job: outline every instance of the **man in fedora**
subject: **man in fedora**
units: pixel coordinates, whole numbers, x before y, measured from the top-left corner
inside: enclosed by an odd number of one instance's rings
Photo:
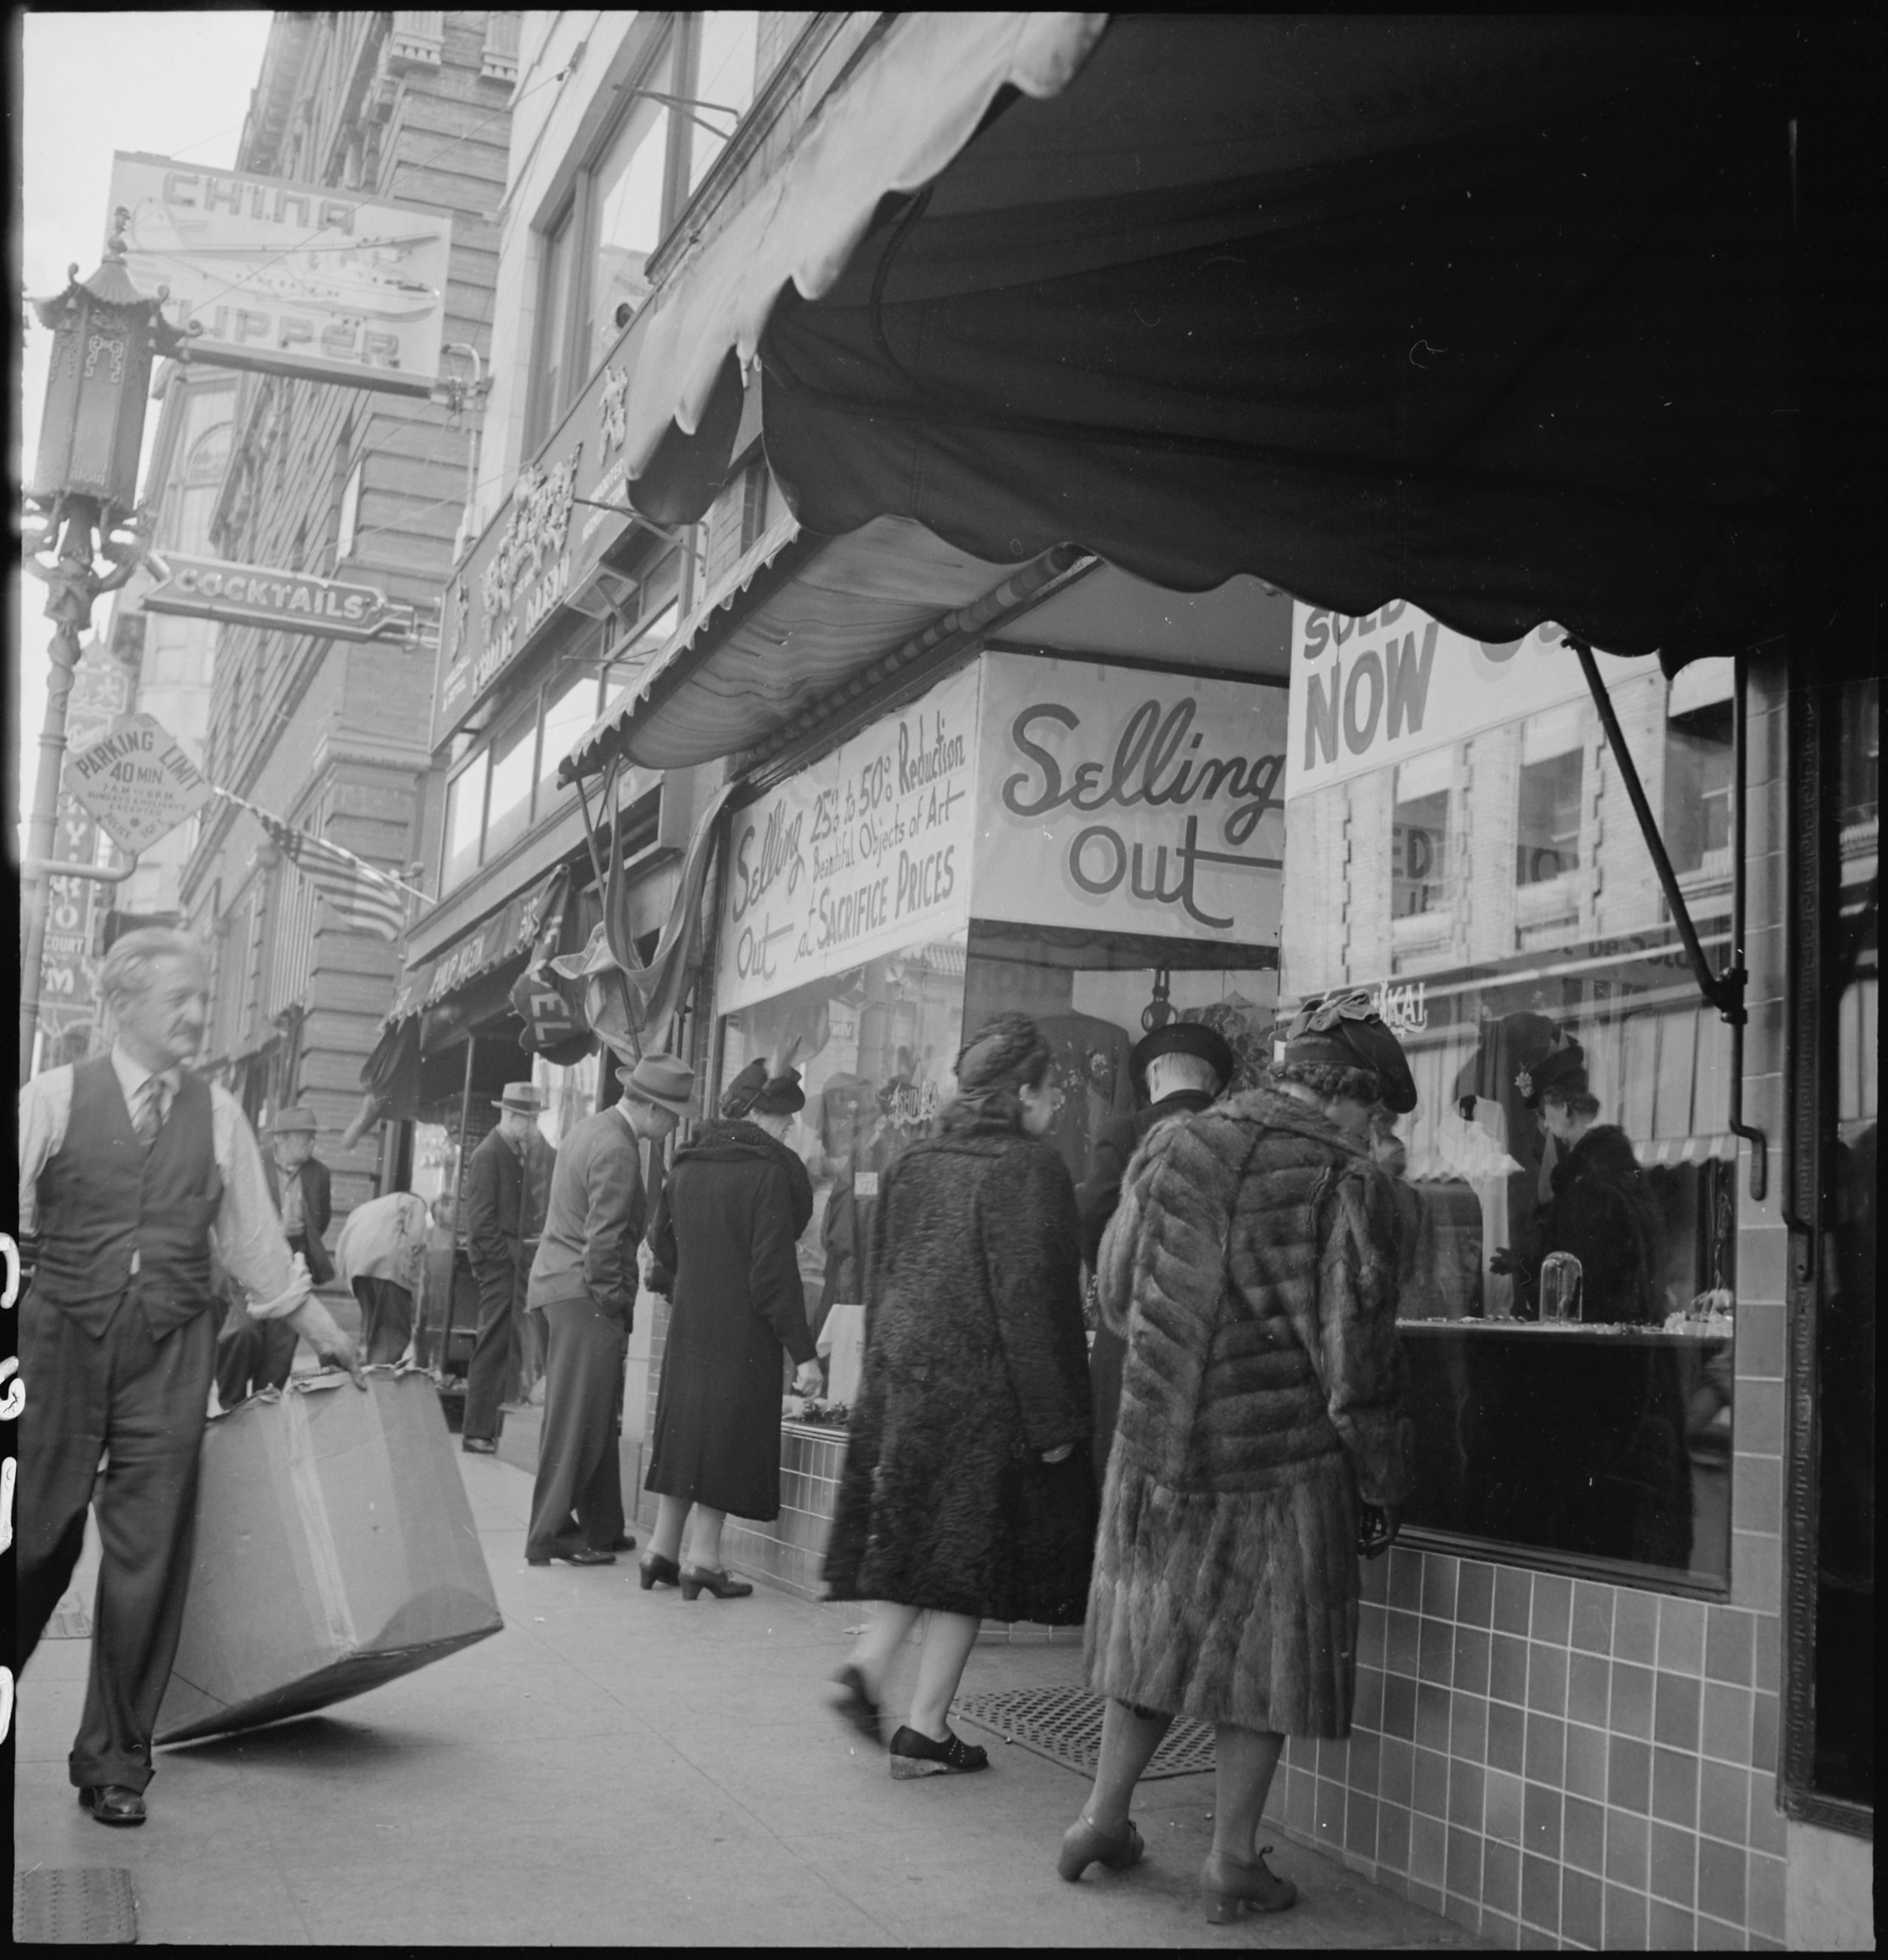
[[[299,1104],[281,1110],[267,1130],[271,1150],[262,1158],[264,1175],[291,1252],[302,1255],[313,1285],[321,1287],[334,1278],[334,1268],[323,1239],[332,1216],[331,1180],[329,1169],[313,1153],[319,1125],[313,1110]],[[226,1410],[265,1388],[281,1389],[291,1372],[296,1346],[295,1329],[284,1320],[256,1321],[240,1311],[227,1314],[219,1338],[216,1378],[219,1402]]]
[[[608,1564],[635,1542],[625,1533],[618,1450],[627,1348],[637,1280],[637,1249],[647,1220],[640,1147],[666,1138],[688,1110],[694,1071],[672,1055],[651,1052],[628,1066],[619,1054],[621,1099],[573,1128],[558,1154],[543,1234],[529,1275],[528,1300],[545,1316],[548,1336],[542,1430],[526,1552],[529,1564]]]
[[[467,1242],[472,1270],[481,1300],[480,1322],[468,1376],[462,1447],[470,1454],[495,1451],[501,1402],[520,1391],[538,1358],[526,1315],[526,1286],[544,1221],[557,1154],[537,1125],[546,1098],[533,1083],[507,1084],[497,1104],[501,1112],[498,1126],[483,1139],[470,1158],[466,1180]]]
[[[1077,1195],[1084,1255],[1092,1271],[1097,1269],[1101,1238],[1119,1204],[1124,1176],[1141,1143],[1159,1124],[1172,1117],[1203,1111],[1223,1094],[1238,1065],[1229,1042],[1216,1029],[1199,1023],[1175,1020],[1146,1034],[1130,1053],[1130,1080],[1146,1106],[1113,1121],[1097,1138],[1091,1153],[1088,1176]],[[1098,1482],[1104,1478],[1118,1412],[1126,1342],[1104,1322],[1097,1325],[1089,1362],[1094,1414],[1092,1447]]]

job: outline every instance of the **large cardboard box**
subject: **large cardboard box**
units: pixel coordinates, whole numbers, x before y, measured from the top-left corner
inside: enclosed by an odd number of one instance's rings
[[[364,1394],[341,1375],[297,1376],[281,1396],[256,1398],[210,1421],[205,1436],[192,1572],[180,1644],[156,1729],[157,1743],[176,1742],[278,1720],[353,1696],[500,1631],[502,1621],[434,1383],[424,1373],[372,1369]]]

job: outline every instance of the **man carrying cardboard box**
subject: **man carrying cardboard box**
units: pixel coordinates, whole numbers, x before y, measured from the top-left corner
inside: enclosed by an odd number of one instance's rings
[[[307,1265],[288,1249],[249,1123],[233,1096],[186,1067],[200,1047],[207,1015],[208,967],[200,947],[181,932],[148,928],[126,934],[106,956],[100,987],[118,1029],[110,1054],[37,1075],[20,1093],[19,1217],[36,1268],[21,1309],[20,1363],[27,1393],[20,1426],[17,1593],[23,1668],[77,1565],[95,1485],[102,1550],[87,1695],[69,1768],[82,1805],[103,1825],[141,1824],[155,1723],[176,1649],[191,1561],[199,1452],[215,1358],[211,1257],[243,1288],[256,1319],[289,1321],[322,1354],[366,1386],[355,1347],[311,1294]]]

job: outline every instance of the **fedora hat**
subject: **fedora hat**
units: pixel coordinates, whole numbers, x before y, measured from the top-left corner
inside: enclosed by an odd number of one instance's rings
[[[694,1084],[694,1071],[675,1055],[660,1052],[650,1052],[622,1071],[624,1093],[682,1117],[688,1114]]]
[[[269,1125],[269,1134],[274,1135],[297,1133],[313,1135],[318,1132],[319,1126],[314,1112],[305,1106],[292,1106],[279,1111]]]
[[[1214,1069],[1222,1089],[1232,1079],[1238,1064],[1232,1048],[1222,1034],[1209,1026],[1193,1021],[1173,1020],[1146,1035],[1133,1048],[1128,1061],[1133,1080],[1144,1087],[1149,1064],[1168,1054],[1189,1055],[1205,1061]]]
[[[521,1082],[506,1084],[501,1098],[494,1099],[494,1106],[520,1113],[534,1115],[542,1112],[547,1106],[547,1099],[544,1093],[533,1082]]]

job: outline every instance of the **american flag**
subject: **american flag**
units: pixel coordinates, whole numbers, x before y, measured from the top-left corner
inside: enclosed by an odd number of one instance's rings
[[[273,843],[322,896],[345,931],[397,941],[406,928],[408,886],[325,838],[291,827],[266,813],[256,811]]]

